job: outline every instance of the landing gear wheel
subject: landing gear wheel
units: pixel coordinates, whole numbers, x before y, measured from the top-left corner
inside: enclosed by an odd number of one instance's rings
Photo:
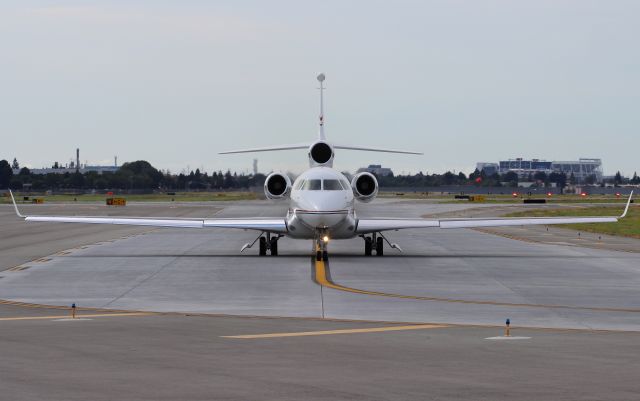
[[[323,257],[322,251],[319,251],[319,249],[316,253],[316,261],[322,261],[322,257]]]
[[[365,246],[365,252],[364,250],[365,256],[371,256],[372,254],[372,249],[373,247],[372,240],[370,237],[366,237],[364,238]]]
[[[322,253],[322,258],[324,262],[328,261],[328,253],[325,249]]]
[[[271,255],[273,256],[277,256],[278,254],[278,238],[276,237],[271,239],[270,244]]]
[[[265,256],[267,252],[267,242],[265,237],[260,237],[259,242],[259,255],[261,256]]]
[[[376,255],[379,256],[383,256],[384,252],[384,244],[383,239],[382,237],[378,237],[376,241]]]

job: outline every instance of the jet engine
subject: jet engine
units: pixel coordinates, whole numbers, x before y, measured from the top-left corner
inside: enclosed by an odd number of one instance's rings
[[[369,202],[373,200],[376,196],[378,192],[378,184],[377,180],[373,174],[367,172],[363,172],[354,176],[352,180],[351,185],[354,195],[356,199],[362,202]]]
[[[291,189],[292,184],[290,178],[286,174],[275,172],[269,175],[265,180],[264,187],[264,191],[267,198],[272,200],[285,198],[289,193]]]
[[[331,167],[333,162],[334,154],[332,147],[327,143],[322,141],[318,141],[311,145],[309,149],[309,158],[311,166],[324,166]]]

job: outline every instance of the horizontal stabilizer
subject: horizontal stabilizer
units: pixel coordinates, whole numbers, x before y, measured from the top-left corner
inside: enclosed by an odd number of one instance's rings
[[[249,153],[257,152],[278,151],[284,150],[303,149],[308,149],[311,144],[305,143],[307,144],[290,144],[280,145],[265,147],[253,148],[233,150],[227,151],[219,152],[219,154],[226,154]]]
[[[241,149],[219,152],[219,154],[229,154],[248,153],[261,152],[276,151],[300,149],[307,149],[312,145],[308,143],[303,144],[289,144],[255,148]],[[379,148],[366,147],[351,145],[330,144],[335,149],[378,152],[403,154],[422,155],[424,154],[421,152],[417,152],[402,150]]]
[[[409,154],[418,155],[422,155],[425,153],[419,152],[408,151],[402,150],[389,149],[381,148],[375,148],[358,146],[346,145],[339,145],[337,144],[332,146],[336,149],[353,150],[363,151],[380,152],[388,153]]]

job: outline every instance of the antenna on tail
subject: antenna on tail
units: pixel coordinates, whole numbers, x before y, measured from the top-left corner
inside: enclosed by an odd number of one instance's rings
[[[323,83],[325,79],[325,77],[324,73],[322,73],[317,76],[317,80],[319,81],[320,85],[320,104],[319,127],[319,139],[322,140],[326,140],[326,138],[324,132],[324,122],[323,99],[323,92],[325,89]]]

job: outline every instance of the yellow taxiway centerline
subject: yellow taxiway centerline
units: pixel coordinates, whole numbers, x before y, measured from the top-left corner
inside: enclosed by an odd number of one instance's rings
[[[334,330],[314,331],[300,332],[278,333],[259,334],[249,335],[220,336],[223,338],[244,339],[278,338],[285,337],[314,336],[325,335],[348,334],[370,333],[377,332],[400,331],[444,328],[449,326],[438,324],[424,324],[422,325],[390,326],[372,328],[350,329],[340,329]]]
[[[107,317],[139,316],[144,316],[155,315],[152,313],[104,313],[102,314],[77,314],[76,319],[84,318]],[[68,315],[58,315],[54,316],[38,316],[16,317],[12,317],[0,318],[0,321],[7,321],[30,320],[40,320],[63,319],[73,319]]]

